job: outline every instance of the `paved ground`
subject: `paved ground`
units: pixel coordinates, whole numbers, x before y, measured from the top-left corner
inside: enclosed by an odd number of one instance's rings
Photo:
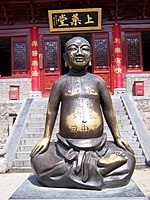
[[[8,173],[6,174],[0,174],[0,200],[8,200],[9,198],[14,192],[23,182],[30,174],[28,173]],[[150,197],[150,168],[146,168],[141,170],[142,169],[137,170],[137,169],[135,170],[133,175],[132,178],[139,187],[141,190],[145,195],[145,196]]]

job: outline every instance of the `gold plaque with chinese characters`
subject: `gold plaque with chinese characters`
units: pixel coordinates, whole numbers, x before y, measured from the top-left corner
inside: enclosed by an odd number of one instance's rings
[[[67,31],[73,31],[78,30],[76,31],[83,30],[100,30],[101,28],[101,8],[89,8],[87,9],[76,9],[58,10],[49,10],[48,13],[50,29],[50,32]]]

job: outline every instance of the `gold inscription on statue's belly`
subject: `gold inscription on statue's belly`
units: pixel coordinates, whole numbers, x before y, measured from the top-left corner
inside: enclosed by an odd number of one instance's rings
[[[97,129],[99,132],[99,129],[102,125],[102,120],[101,116],[97,113],[96,112],[87,110],[88,111],[84,113],[84,116],[82,116],[82,112],[81,114],[80,112],[78,116],[76,113],[72,113],[66,117],[66,125],[69,130],[70,128],[70,132],[76,132],[87,133],[93,131],[91,132],[95,132]],[[80,118],[79,116],[80,114]]]

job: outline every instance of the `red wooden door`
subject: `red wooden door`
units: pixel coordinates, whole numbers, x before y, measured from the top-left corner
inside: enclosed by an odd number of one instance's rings
[[[111,69],[110,55],[109,40],[109,33],[94,33],[96,34],[92,34],[92,38],[93,54],[93,72],[94,74],[99,76],[103,78],[107,85],[110,91],[112,91],[113,85],[113,81],[111,77],[112,76]]]
[[[60,75],[60,68],[59,70],[60,64],[60,59],[59,46],[60,48],[59,41],[59,36],[57,35],[53,36],[49,35],[43,35],[43,42],[42,40],[43,46],[43,68],[41,71],[41,87],[43,96],[48,97],[51,90],[52,86],[54,82]]]

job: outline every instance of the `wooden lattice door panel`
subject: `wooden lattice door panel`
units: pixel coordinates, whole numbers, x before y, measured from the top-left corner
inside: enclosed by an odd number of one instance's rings
[[[142,55],[142,49],[141,40],[141,36],[140,32],[126,32],[125,35],[126,58],[125,60],[127,69],[127,71],[138,70],[142,71],[143,70]]]
[[[93,73],[103,78],[105,81],[109,89],[111,90],[110,67],[110,57],[109,40],[109,34],[107,33],[97,33],[92,35],[93,53],[93,61],[92,59],[93,65]]]
[[[42,76],[43,94],[45,95],[49,95],[50,92],[53,84],[56,79],[60,76],[60,70],[59,68],[60,64],[59,42],[59,36],[43,36],[43,53],[44,63],[44,67],[42,71]]]
[[[27,49],[28,48],[27,37],[25,36],[18,36],[16,37],[12,37],[11,44],[12,42],[12,47],[11,45],[12,51],[11,49],[12,55],[12,75],[23,74],[27,73],[27,72],[29,68],[29,57]]]

